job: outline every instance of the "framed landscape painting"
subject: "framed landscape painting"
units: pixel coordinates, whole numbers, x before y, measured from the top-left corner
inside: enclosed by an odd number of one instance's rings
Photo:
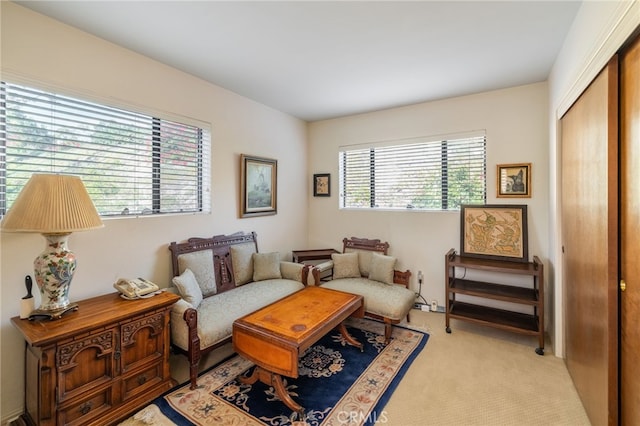
[[[463,256],[528,263],[527,205],[461,205],[461,255]]]
[[[277,160],[250,156],[241,154],[241,196],[240,217],[245,217],[269,215],[275,215],[277,212]]]

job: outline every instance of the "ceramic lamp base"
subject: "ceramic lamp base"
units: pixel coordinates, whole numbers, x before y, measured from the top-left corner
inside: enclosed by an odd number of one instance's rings
[[[34,268],[35,278],[40,291],[41,303],[37,310],[30,315],[47,316],[55,320],[72,308],[69,299],[69,290],[76,267],[76,259],[74,254],[68,249],[67,244],[69,233],[61,234],[43,234],[47,242],[46,249],[34,260]]]

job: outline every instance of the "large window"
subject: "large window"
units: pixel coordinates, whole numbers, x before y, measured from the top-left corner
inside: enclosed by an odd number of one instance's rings
[[[463,203],[486,203],[486,142],[485,135],[472,135],[444,140],[422,139],[355,147],[343,147],[339,154],[340,194],[340,208],[375,209],[401,209],[456,210]]]
[[[210,132],[200,127],[93,103],[0,81],[0,215],[4,214],[33,173],[54,173],[73,174],[81,177],[101,216],[154,214],[210,211]]]

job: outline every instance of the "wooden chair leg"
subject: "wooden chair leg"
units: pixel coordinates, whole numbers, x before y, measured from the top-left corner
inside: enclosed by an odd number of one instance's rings
[[[391,339],[392,329],[392,324],[389,322],[385,321],[385,345],[388,345]]]

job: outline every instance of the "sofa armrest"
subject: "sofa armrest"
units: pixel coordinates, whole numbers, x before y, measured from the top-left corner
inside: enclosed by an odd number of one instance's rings
[[[333,260],[328,260],[326,261],[315,265],[315,267],[318,271],[320,273],[333,269],[334,265],[334,264]]]
[[[286,261],[280,261],[280,271],[283,279],[287,279],[294,280],[300,282],[306,286],[308,281],[308,274],[309,266],[303,264]]]
[[[171,337],[173,344],[183,350],[188,350],[189,344],[189,324],[184,320],[185,314],[188,310],[196,311],[191,304],[180,298],[171,308]]]
[[[395,284],[399,284],[403,285],[407,288],[408,288],[410,280],[411,275],[412,275],[410,270],[403,271],[395,270],[394,271],[394,276],[393,281]]]
[[[331,260],[329,260],[318,264],[314,266],[310,265],[309,281],[307,285],[319,285],[321,281],[321,274],[327,271],[332,270],[334,266],[334,262]]]

